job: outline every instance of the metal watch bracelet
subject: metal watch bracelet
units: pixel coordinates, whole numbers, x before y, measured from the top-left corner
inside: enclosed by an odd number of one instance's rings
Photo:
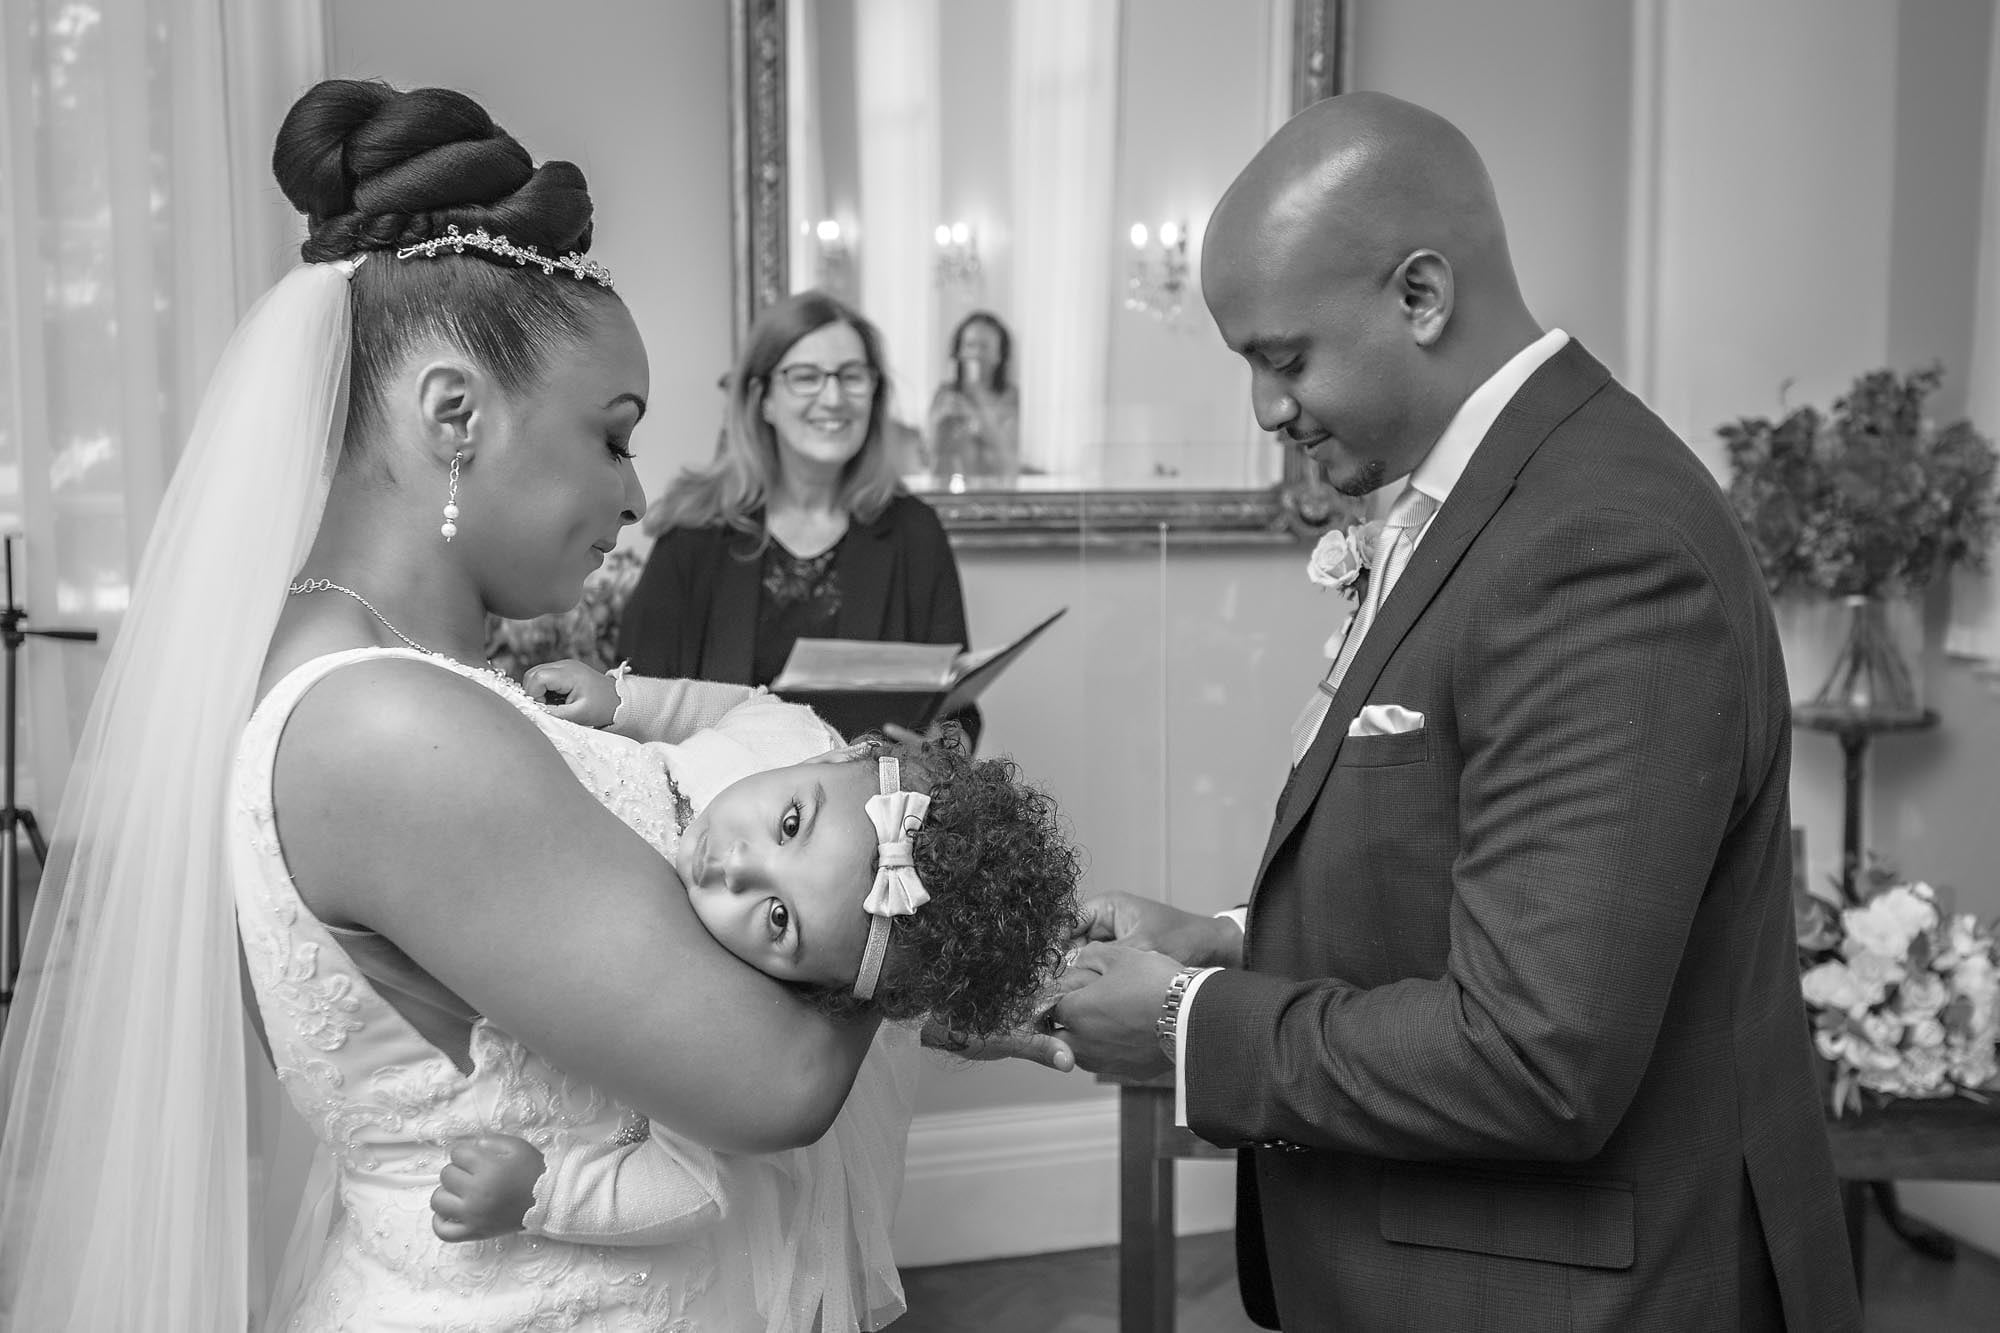
[[[1182,1004],[1188,988],[1195,977],[1206,969],[1198,967],[1184,967],[1172,978],[1163,999],[1156,1025],[1160,1046],[1169,1063],[1176,1063],[1176,1044]]]

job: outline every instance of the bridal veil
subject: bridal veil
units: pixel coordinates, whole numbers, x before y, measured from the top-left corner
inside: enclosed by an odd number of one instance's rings
[[[263,1299],[260,1248],[267,1232],[288,1233],[298,1189],[272,1188],[274,1079],[246,1030],[227,857],[225,801],[231,767],[289,582],[314,539],[345,424],[352,262],[299,265],[245,315],[223,353],[141,559],[134,594],[88,717],[54,828],[13,1012],[0,1047],[0,1326],[28,1330],[148,1328],[163,1333],[245,1330]]]

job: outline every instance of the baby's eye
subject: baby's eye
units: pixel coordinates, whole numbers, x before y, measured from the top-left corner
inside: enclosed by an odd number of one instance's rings
[[[767,914],[767,924],[774,939],[783,937],[789,928],[790,916],[788,907],[781,900],[771,899]]]
[[[781,834],[786,839],[796,837],[800,829],[802,821],[802,810],[798,802],[793,802],[788,807],[781,821]]]

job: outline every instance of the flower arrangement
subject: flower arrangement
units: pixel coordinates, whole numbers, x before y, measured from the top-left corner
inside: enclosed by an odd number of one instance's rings
[[[1984,1100],[1980,1092],[2000,1074],[2000,974],[1993,931],[1970,916],[1945,911],[1930,884],[1902,880],[1884,867],[1872,864],[1859,872],[1858,902],[1845,902],[1840,894],[1807,896],[1800,919],[1801,985],[1817,1049],[1833,1068],[1831,1104],[1836,1115],[1863,1108],[1864,1099],[1933,1098],[1962,1095]]]
[[[580,603],[567,612],[521,621],[489,616],[486,652],[491,664],[518,681],[529,668],[548,661],[573,658],[601,671],[615,665],[620,613],[644,566],[642,555],[621,546],[609,553],[599,568],[586,578]]]
[[[1942,369],[1934,366],[1900,377],[1886,368],[1861,375],[1826,414],[1811,406],[1798,408],[1774,424],[1768,417],[1744,418],[1720,429],[1731,468],[1730,502],[1749,535],[1772,596],[1801,592],[1833,597],[1897,595],[1926,585],[1935,574],[1956,564],[1983,569],[1996,518],[1994,445],[1964,420],[1939,428],[1924,416],[1923,403],[1942,381]]]

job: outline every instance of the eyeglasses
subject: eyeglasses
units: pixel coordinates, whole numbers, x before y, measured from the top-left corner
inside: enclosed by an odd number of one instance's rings
[[[879,381],[879,373],[866,363],[855,361],[831,369],[808,363],[796,363],[778,368],[773,374],[789,391],[802,398],[818,397],[829,377],[837,380],[841,393],[850,398],[863,398],[872,394]]]

